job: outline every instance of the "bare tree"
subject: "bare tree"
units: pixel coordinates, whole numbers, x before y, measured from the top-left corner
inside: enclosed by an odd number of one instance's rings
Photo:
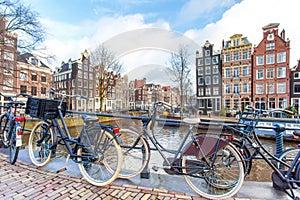
[[[44,41],[46,34],[45,30],[38,18],[39,14],[31,9],[31,8],[26,6],[19,0],[0,0],[0,10],[1,18],[4,18],[6,22],[4,26],[0,26],[0,34],[4,33],[9,32],[18,34],[18,46],[19,50],[27,51],[31,52],[32,50],[36,50],[35,48]]]
[[[122,64],[119,63],[119,62],[115,57],[113,53],[102,44],[100,44],[92,51],[91,52],[91,62],[94,67],[96,71],[96,75],[98,83],[99,99],[100,106],[99,110],[102,111],[103,107],[103,102],[107,95],[110,90],[111,87],[115,87],[115,80],[116,80],[120,77],[120,73],[122,69]]]
[[[180,105],[181,115],[182,115],[184,104],[184,97],[185,93],[184,92],[190,85],[190,71],[191,73],[190,64],[188,58],[189,58],[189,54],[187,48],[183,46],[182,45],[179,49],[177,53],[173,52],[169,61],[170,66],[166,68],[166,70],[170,78],[174,83],[178,84],[180,99]]]

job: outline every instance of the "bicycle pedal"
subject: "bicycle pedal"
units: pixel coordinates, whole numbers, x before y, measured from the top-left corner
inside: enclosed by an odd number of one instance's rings
[[[156,173],[159,169],[159,167],[155,166],[153,166],[152,168]]]
[[[66,171],[68,169],[65,167],[61,169],[56,171],[56,173],[58,173]]]

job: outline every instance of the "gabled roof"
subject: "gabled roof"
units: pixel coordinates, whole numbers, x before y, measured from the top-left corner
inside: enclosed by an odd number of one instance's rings
[[[42,67],[50,69],[50,67],[49,67],[45,64],[38,58],[32,54],[30,53],[25,53],[23,54],[18,54],[17,59],[18,62],[21,62],[34,65],[40,67]],[[40,65],[36,65],[30,62],[30,58],[34,58],[39,61],[38,64]]]

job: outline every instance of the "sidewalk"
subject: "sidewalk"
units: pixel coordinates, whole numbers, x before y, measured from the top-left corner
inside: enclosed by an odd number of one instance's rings
[[[0,151],[0,199],[36,199],[40,200],[45,199],[102,199],[106,200],[113,199],[139,200],[156,199],[165,200],[180,199],[205,200],[194,193],[180,176],[172,176],[154,173],[151,173],[150,179],[142,179],[138,177],[128,180],[117,180],[111,185],[103,187],[97,187],[90,184],[81,177],[77,165],[70,160],[68,166],[68,170],[62,173],[57,174],[55,171],[65,166],[65,159],[61,158],[56,158],[45,167],[41,168],[36,167],[30,163],[26,150],[22,150],[15,165],[10,165],[7,161],[7,157],[2,148]],[[265,199],[289,199],[284,193],[277,191],[272,188],[272,183],[250,182],[245,182],[242,188],[239,192],[232,200]]]

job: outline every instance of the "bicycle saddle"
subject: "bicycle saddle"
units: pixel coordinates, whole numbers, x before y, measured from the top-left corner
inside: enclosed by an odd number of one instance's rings
[[[82,115],[82,118],[84,122],[97,122],[100,120],[96,117],[94,117],[86,115]]]

